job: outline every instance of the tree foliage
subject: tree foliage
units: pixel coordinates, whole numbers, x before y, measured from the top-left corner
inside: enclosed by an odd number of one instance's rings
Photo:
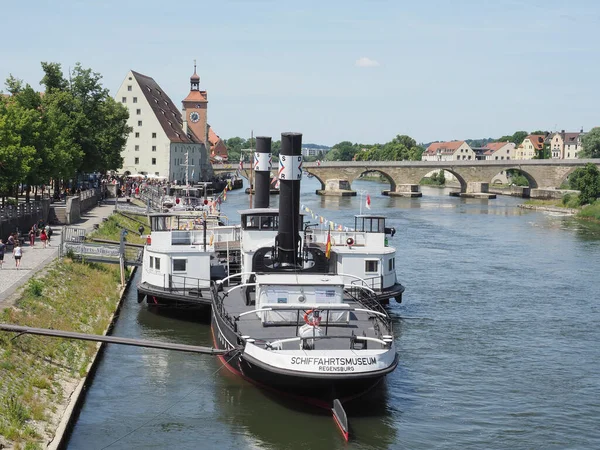
[[[582,148],[579,154],[579,158],[600,158],[600,127],[596,127],[592,129],[582,137]]]
[[[73,178],[77,173],[90,172],[102,172],[119,169],[122,165],[121,153],[131,129],[127,126],[128,110],[109,96],[108,90],[101,86],[101,75],[84,68],[78,63],[66,79],[62,72],[60,64],[41,62],[44,75],[41,82],[45,89],[43,96],[29,85],[11,75],[5,82],[10,97],[1,97],[0,118],[1,135],[0,142],[1,163],[0,170],[0,193],[4,195],[10,192],[18,182],[31,186],[46,184],[53,180]]]
[[[576,169],[569,177],[569,183],[572,188],[580,191],[579,200],[582,205],[592,203],[600,196],[600,172],[596,164],[588,163],[585,167]]]
[[[530,134],[526,131],[517,131],[512,135],[506,135],[501,137],[496,140],[496,142],[511,142],[515,143],[517,147],[521,144],[526,137]]]

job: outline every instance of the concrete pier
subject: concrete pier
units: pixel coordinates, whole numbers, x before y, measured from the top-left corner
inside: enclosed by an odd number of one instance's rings
[[[356,196],[357,192],[352,190],[349,181],[344,179],[330,179],[326,181],[325,189],[316,191],[316,195],[329,196],[336,196],[340,197],[347,196]]]
[[[400,184],[396,186],[396,191],[387,190],[381,192],[384,195],[395,197],[407,197],[411,198],[422,197],[422,192],[420,192],[420,186],[417,184]]]

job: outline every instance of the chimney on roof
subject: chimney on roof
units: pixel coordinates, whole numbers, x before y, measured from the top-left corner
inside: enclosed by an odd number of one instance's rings
[[[564,134],[565,132],[564,128],[562,131],[561,129],[561,133]]]

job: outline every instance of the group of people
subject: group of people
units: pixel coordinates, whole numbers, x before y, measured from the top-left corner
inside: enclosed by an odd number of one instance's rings
[[[0,269],[3,268],[5,252],[11,248],[14,258],[17,271],[20,269],[21,261],[23,254],[23,249],[18,231],[9,235],[6,244],[0,238]],[[35,239],[39,231],[39,237],[44,249],[50,245],[50,241],[52,234],[52,228],[48,225],[44,226],[42,222],[40,225],[34,224],[31,228],[28,234],[30,246],[33,247],[35,243]]]

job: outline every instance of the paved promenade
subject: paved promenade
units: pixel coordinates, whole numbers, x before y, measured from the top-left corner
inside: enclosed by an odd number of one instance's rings
[[[13,305],[19,295],[19,288],[25,284],[32,276],[42,274],[45,270],[58,256],[58,252],[61,242],[62,226],[52,226],[53,232],[50,244],[45,250],[41,241],[37,238],[32,248],[27,240],[24,245],[20,269],[16,270],[15,261],[11,252],[6,252],[3,267],[0,271],[0,309]],[[100,223],[114,212],[114,200],[107,200],[105,204],[94,208],[83,214],[81,220],[77,223],[68,226],[83,228],[87,233],[92,231],[95,225]]]

